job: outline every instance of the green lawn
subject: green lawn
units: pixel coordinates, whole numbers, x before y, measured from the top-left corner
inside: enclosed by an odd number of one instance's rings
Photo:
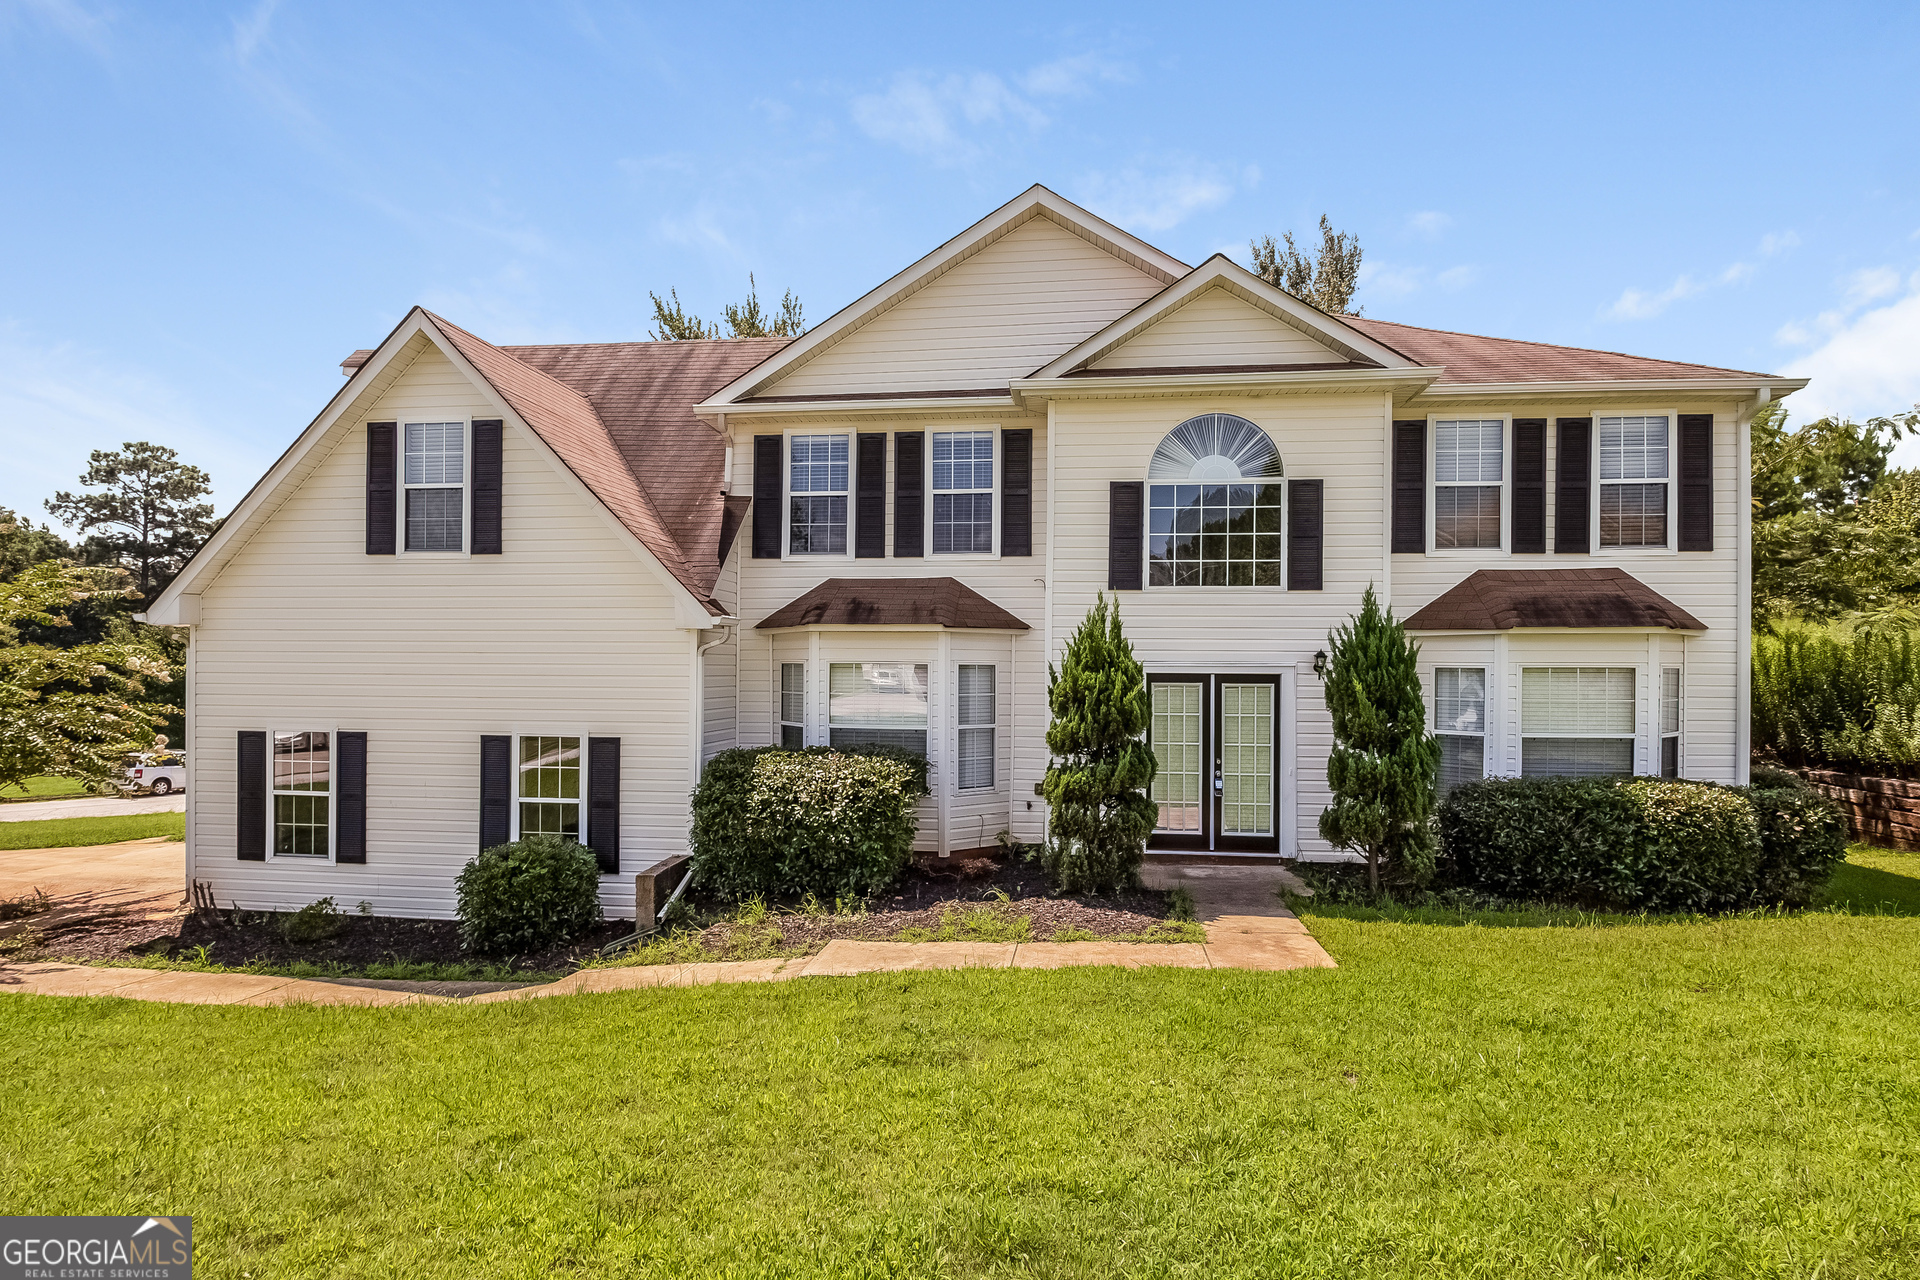
[[[153,813],[0,822],[0,850],[74,847],[159,837],[184,841],[185,815],[180,812]]]
[[[26,779],[18,785],[0,788],[0,800],[42,799],[64,796],[82,796],[89,794],[84,784],[67,778],[48,776],[37,776]]]
[[[1197,1276],[1910,1276],[1920,1273],[1920,916],[1920,856],[1863,854],[1838,887],[1877,913],[1536,927],[1310,916],[1341,969],[1292,973],[1085,970],[922,973],[420,1009],[247,1009],[0,996],[0,1213],[193,1213],[204,1275]]]

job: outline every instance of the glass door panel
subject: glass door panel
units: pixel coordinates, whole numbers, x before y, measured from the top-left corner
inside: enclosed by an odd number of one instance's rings
[[[1159,809],[1157,830],[1188,835],[1202,835],[1205,788],[1205,755],[1203,737],[1203,714],[1206,703],[1204,681],[1155,681],[1150,685],[1153,717],[1149,740],[1159,766],[1150,793]]]
[[[1274,771],[1275,685],[1270,681],[1244,684],[1223,678],[1220,685],[1219,831],[1222,836],[1269,837],[1274,834]]]

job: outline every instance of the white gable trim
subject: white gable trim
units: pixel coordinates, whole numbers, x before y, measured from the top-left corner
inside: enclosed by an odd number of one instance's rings
[[[429,342],[493,404],[503,420],[529,440],[572,489],[672,592],[680,626],[704,629],[724,620],[714,616],[574,473],[433,324],[423,309],[414,307],[232,511],[215,535],[204,544],[146,613],[146,621],[159,625],[196,625],[200,595],[275,511],[326,457],[318,448],[336,426],[362,404],[370,406],[400,372],[387,377],[388,369],[419,336]]]
[[[1038,184],[893,276],[708,398],[695,412],[706,414],[735,410],[739,403],[799,368],[853,332],[976,253],[1035,217],[1045,217],[1166,285],[1188,274],[1192,268]]]
[[[1351,361],[1372,363],[1387,369],[1411,369],[1419,366],[1413,360],[1277,288],[1220,253],[1133,310],[1030,375],[1028,380],[1043,381],[1063,377],[1098,361],[1210,289],[1220,288]]]

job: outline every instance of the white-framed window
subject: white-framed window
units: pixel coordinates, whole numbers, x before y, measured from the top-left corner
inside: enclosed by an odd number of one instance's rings
[[[401,521],[404,532],[404,549],[408,552],[463,552],[466,547],[466,423],[462,421],[402,423],[402,466]]]
[[[1598,441],[1598,525],[1600,547],[1667,547],[1669,542],[1672,434],[1669,415],[1600,416],[1596,421]]]
[[[960,790],[988,789],[995,786],[996,738],[996,667],[985,664],[961,664],[958,668],[957,691],[957,785]]]
[[[515,801],[513,817],[515,840],[535,835],[552,835],[585,843],[585,811],[582,804],[583,738],[576,735],[520,734],[517,739]]]
[[[1636,669],[1632,667],[1526,667],[1522,669],[1522,776],[1611,776],[1633,774],[1636,727]]]
[[[1264,430],[1249,419],[1213,412],[1183,421],[1165,436],[1151,458],[1147,473],[1148,527],[1148,586],[1282,586],[1284,582],[1284,483],[1281,456]]]
[[[1433,495],[1434,524],[1433,545],[1436,550],[1471,549],[1500,549],[1503,544],[1506,451],[1504,419],[1434,420]]]
[[[271,847],[273,857],[331,861],[333,856],[333,807],[331,803],[331,731],[322,730],[274,730],[271,735]]]
[[[1433,697],[1436,734],[1442,749],[1438,773],[1438,791],[1442,797],[1455,786],[1485,777],[1486,709],[1486,670],[1478,667],[1439,667],[1434,670]]]
[[[788,554],[793,555],[847,555],[848,550],[850,463],[850,436],[846,434],[810,434],[789,436],[788,501],[789,511]]]
[[[928,745],[928,665],[891,662],[829,663],[828,712],[829,743],[835,747],[876,744],[899,746],[925,756]]]
[[[993,429],[930,433],[931,548],[934,554],[993,554],[995,547],[996,468],[994,463],[996,433]]]
[[[1681,719],[1681,667],[1671,666],[1661,668],[1660,741],[1660,777],[1677,779],[1680,775]]]
[[[806,664],[802,662],[780,663],[779,718],[779,745],[784,748],[797,750],[805,746],[805,686]]]

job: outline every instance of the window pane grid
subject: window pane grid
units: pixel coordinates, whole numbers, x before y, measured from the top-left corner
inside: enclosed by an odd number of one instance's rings
[[[1503,420],[1465,420],[1436,422],[1435,480],[1441,484],[1464,483],[1468,484],[1485,483],[1498,484],[1503,481]]]
[[[1164,586],[1278,586],[1281,581],[1283,542],[1283,486],[1277,483],[1149,485],[1149,584]]]
[[[1501,538],[1501,490],[1499,486],[1451,486],[1435,488],[1435,546],[1439,549],[1468,548],[1499,548]]]
[[[407,551],[459,551],[464,549],[464,424],[459,422],[404,424],[403,466],[405,545]]]
[[[410,488],[406,490],[406,546],[409,551],[460,551],[463,546],[463,488]]]
[[[406,485],[461,485],[464,481],[464,424],[459,422],[409,423],[405,425],[405,447],[404,476]]]
[[[1498,548],[1501,542],[1501,491],[1504,478],[1504,420],[1456,420],[1435,422],[1435,549]]]
[[[790,549],[793,554],[846,554],[847,544],[849,463],[849,436],[843,434],[795,436],[790,439]]]
[[[934,432],[932,437],[933,547],[934,553],[991,553],[993,549],[993,432]]]
[[[1152,685],[1152,717],[1150,740],[1158,765],[1151,797],[1159,807],[1158,830],[1199,833],[1201,826],[1202,762],[1202,684],[1157,682]]]
[[[1608,484],[1600,487],[1600,541],[1603,546],[1665,546],[1667,539],[1667,485],[1661,484]]]
[[[1273,685],[1264,682],[1253,684],[1221,684],[1221,765],[1222,781],[1221,830],[1223,834],[1270,835],[1273,828]]]
[[[330,734],[323,731],[276,732],[272,736],[273,843],[275,856],[328,858],[329,854],[330,776]]]
[[[517,794],[519,799],[520,836],[549,835],[578,840],[580,833],[580,809],[581,739],[567,736],[524,735],[520,739]]]
[[[1600,477],[1601,481],[1664,479],[1668,477],[1668,419],[1664,416],[1639,416],[1635,417],[1604,417],[1599,420],[1600,446]]]

